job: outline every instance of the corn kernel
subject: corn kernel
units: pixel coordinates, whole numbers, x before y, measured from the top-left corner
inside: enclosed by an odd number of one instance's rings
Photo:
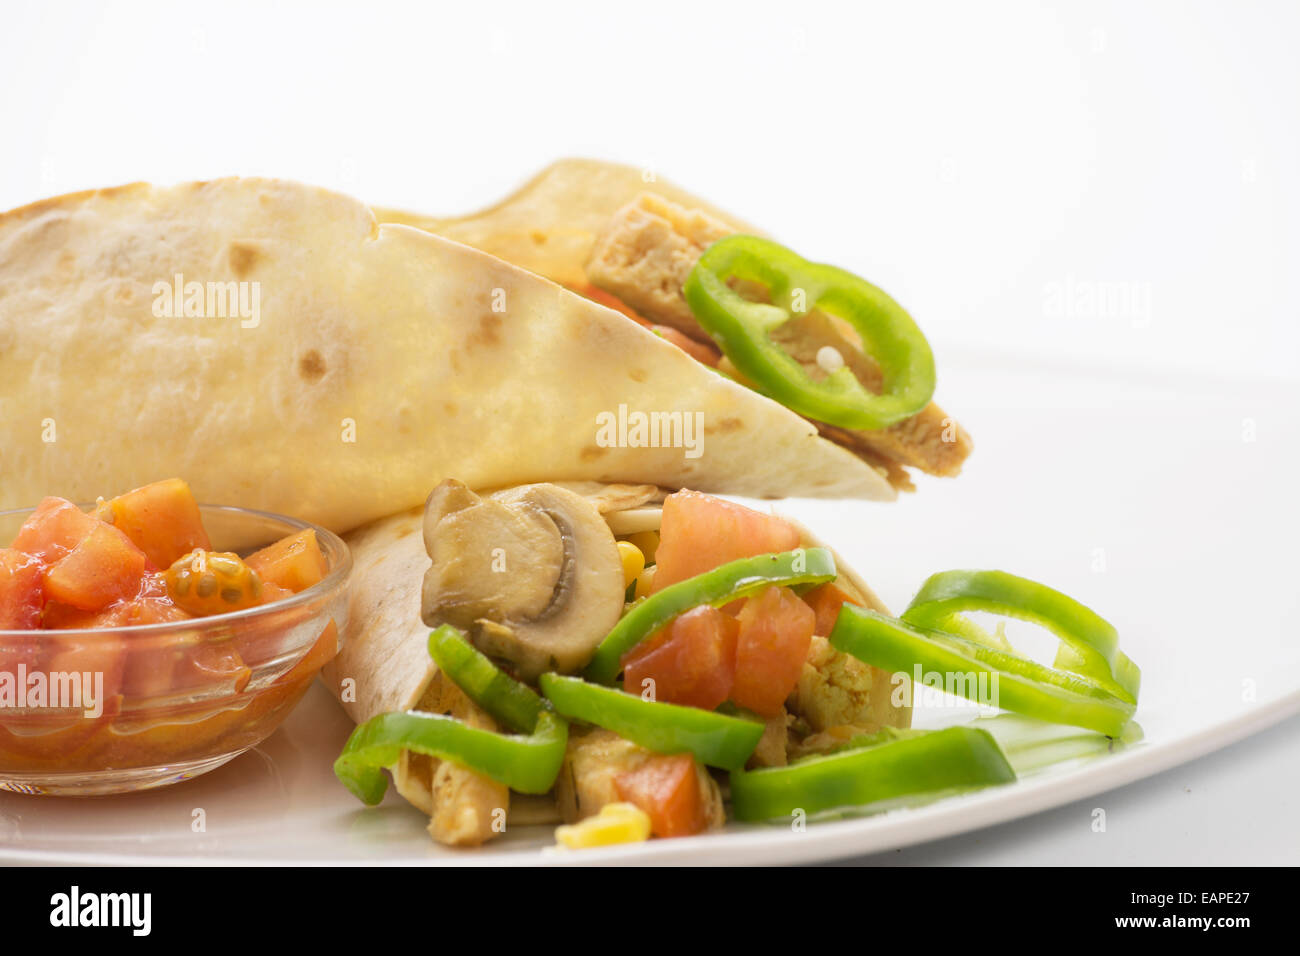
[[[651,594],[655,572],[655,567],[648,567],[641,571],[636,580],[636,589],[633,598],[638,600]]]
[[[650,565],[655,563],[657,549],[660,539],[657,531],[644,531],[628,535],[626,540],[637,547],[642,552],[646,564]]]
[[[651,829],[651,817],[634,804],[623,802],[608,803],[595,815],[572,825],[564,825],[556,828],[555,835],[557,844],[568,849],[578,849],[644,841],[649,838]]]
[[[645,567],[645,559],[643,554],[637,546],[625,540],[617,541],[617,546],[622,564],[625,589],[635,581]]]

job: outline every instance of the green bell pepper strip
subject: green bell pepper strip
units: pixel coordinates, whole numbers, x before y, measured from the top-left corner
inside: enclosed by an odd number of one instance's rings
[[[831,551],[823,548],[803,548],[785,552],[764,554],[727,563],[713,570],[671,585],[633,606],[602,641],[585,672],[586,679],[599,683],[613,683],[622,669],[621,658],[643,640],[660,630],[685,611],[704,605],[722,606],[736,599],[750,595],[770,585],[789,586],[824,583],[836,579],[837,573]]]
[[[362,801],[373,806],[383,798],[388,782],[381,769],[396,764],[403,749],[455,762],[522,793],[543,794],[551,789],[559,773],[567,747],[567,723],[549,709],[536,693],[499,670],[453,627],[443,626],[430,633],[429,652],[447,676],[490,714],[519,733],[508,735],[470,726],[450,716],[413,711],[385,713],[368,720],[354,729],[334,765],[335,775]]]
[[[669,754],[688,752],[705,765],[731,770],[742,767],[756,747],[764,731],[764,724],[693,707],[650,701],[614,688],[548,672],[540,680],[543,692],[562,715],[608,729],[656,753]]]
[[[1135,710],[1135,704],[1084,677],[1047,667],[1025,658],[954,634],[921,630],[905,622],[847,604],[841,609],[830,636],[830,645],[873,666],[913,677],[915,668],[943,677],[945,691],[970,700],[1055,723],[1087,728],[1114,738],[1121,734]]]
[[[546,707],[542,697],[529,687],[506,674],[466,639],[460,630],[450,625],[443,625],[431,632],[428,643],[429,654],[441,671],[480,706],[500,722],[516,732],[530,733]]]
[[[531,735],[507,735],[468,726],[450,716],[409,711],[380,714],[355,729],[334,765],[335,775],[362,801],[373,806],[381,800],[388,784],[381,768],[396,764],[403,749],[455,762],[522,793],[541,794],[550,791],[557,777],[567,748],[567,722],[548,711],[542,712]]]
[[[994,739],[1018,775],[1070,761],[1080,761],[1115,752],[1143,740],[1143,728],[1135,721],[1129,721],[1120,738],[1112,738],[1089,730],[1044,722],[1012,712],[976,718],[970,726],[988,732]]]
[[[967,611],[985,611],[1032,622],[1046,628],[1062,641],[1053,667],[1072,672],[1135,704],[1140,686],[1140,669],[1120,651],[1117,629],[1086,606],[1060,592],[1039,583],[1001,571],[959,570],[938,573],[927,579],[900,619],[925,629],[937,630],[977,640],[975,625],[960,614]]]
[[[937,797],[1015,781],[1016,775],[992,737],[984,731],[955,726],[944,730],[915,733],[883,733],[857,742],[831,754],[805,758],[787,766],[734,772],[729,776],[733,813],[737,820],[751,822],[792,816],[797,811],[811,814],[921,796]]]
[[[789,408],[812,419],[847,428],[877,430],[913,416],[929,403],[935,387],[935,360],[926,339],[907,312],[886,293],[856,275],[829,265],[809,262],[776,242],[750,236],[729,236],[707,247],[685,282],[683,292],[692,314],[740,372],[765,394]],[[882,393],[868,391],[846,364],[817,380],[770,336],[776,328],[814,309],[849,322],[882,372]],[[733,279],[764,286],[772,304],[748,300],[728,283]]]

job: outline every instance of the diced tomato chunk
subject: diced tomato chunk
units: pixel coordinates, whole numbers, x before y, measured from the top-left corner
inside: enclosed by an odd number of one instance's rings
[[[228,684],[231,692],[240,693],[251,678],[251,669],[245,664],[231,641],[216,643],[205,641],[189,652],[174,673],[173,682],[174,687],[210,687]]]
[[[653,680],[654,700],[698,707],[712,710],[729,698],[734,680],[736,648],[739,625],[736,619],[710,606],[701,606],[680,615],[667,627],[629,652],[624,659],[624,689],[630,693],[643,695],[646,680]]]
[[[803,595],[803,601],[813,609],[816,620],[814,634],[821,636],[829,636],[844,603],[860,606],[860,602],[856,600],[833,582],[828,582],[813,589]]]
[[[146,569],[147,557],[123,533],[112,526],[95,521],[95,527],[74,549],[47,570],[44,577],[44,588],[47,599],[64,603],[83,610],[97,611],[114,602],[132,597],[139,592]]]
[[[680,348],[698,361],[711,367],[717,367],[722,354],[714,347],[691,338],[673,327],[661,325],[652,325],[651,331]]]
[[[264,583],[273,583],[294,592],[298,592],[319,582],[328,570],[328,564],[319,546],[314,529],[310,528],[285,537],[245,558],[246,565],[256,572]]]
[[[83,697],[93,697],[97,682],[102,677],[102,693],[104,714],[116,713],[120,706],[120,698],[126,653],[126,641],[110,632],[83,637],[49,637],[50,653],[44,667],[51,674],[68,674],[77,673],[83,676]],[[91,685],[86,687],[84,680],[86,674],[91,674]]]
[[[787,587],[768,587],[746,601],[738,616],[740,628],[737,642],[735,678],[731,696],[733,702],[766,717],[775,716],[797,683],[809,650],[816,623],[816,614]]]
[[[211,545],[202,521],[201,512],[190,488],[183,479],[173,478],[148,484],[100,504],[95,511],[96,516],[118,528],[143,552],[155,568],[166,568],[182,556],[198,548],[210,551]]]
[[[622,772],[615,777],[615,787],[621,799],[633,803],[650,816],[652,834],[658,837],[686,836],[702,832],[707,827],[707,815],[694,758],[689,753],[669,756],[654,756],[635,769]]]
[[[39,627],[43,601],[42,582],[44,567],[38,558],[16,549],[5,548],[0,550],[0,630],[33,629]]]
[[[171,634],[164,640],[145,639],[132,641],[128,648],[123,675],[123,694],[133,698],[150,698],[168,694],[174,689],[173,676],[186,653],[176,644]]]
[[[11,635],[0,639],[0,671],[17,680],[20,667],[25,667],[28,673],[37,670],[41,650],[40,639],[34,629],[41,627],[43,565],[35,557],[13,549],[0,549],[0,630],[31,630],[31,635]]]
[[[154,572],[145,574],[135,595],[121,601],[117,601],[98,611],[89,611],[56,601],[51,601],[46,604],[41,627],[52,629],[118,627],[133,627],[191,619],[190,615],[175,605],[168,596],[160,573]]]
[[[573,289],[573,290],[582,296],[621,313],[644,327],[650,327],[651,323],[643,318],[624,302],[616,296],[594,285],[587,284]]]
[[[89,611],[58,601],[48,601],[43,609],[40,627],[44,629],[81,629],[111,626],[111,611]]]
[[[684,490],[668,496],[664,503],[653,588],[656,592],[668,586],[738,559],[766,553],[788,551],[800,546],[801,536],[798,529],[783,519],[699,492]]]
[[[12,543],[13,548],[36,556],[46,563],[51,564],[68,554],[102,523],[67,500],[56,497],[46,497],[26,520]]]
[[[339,649],[337,628],[332,619],[305,655],[288,671],[276,679],[275,685],[290,684],[304,680],[309,680],[337,655]]]

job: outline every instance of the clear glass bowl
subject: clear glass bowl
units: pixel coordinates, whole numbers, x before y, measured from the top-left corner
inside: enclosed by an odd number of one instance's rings
[[[346,543],[324,528],[287,517],[235,507],[203,505],[200,510],[214,549],[246,555],[291,533],[312,527],[328,564],[327,576],[310,588],[273,603],[225,614],[143,626],[56,630],[0,630],[0,789],[27,794],[95,795],[127,792],[171,784],[214,769],[268,737],[303,696],[322,666],[337,653],[347,617],[346,589],[352,563]],[[50,705],[75,701],[72,673],[102,674],[103,700],[100,706],[55,708]],[[0,512],[0,542],[10,542],[33,508]],[[43,706],[32,706],[33,673],[44,674],[47,691]],[[22,702],[16,692],[21,675],[28,683]],[[3,683],[9,673],[8,695]]]

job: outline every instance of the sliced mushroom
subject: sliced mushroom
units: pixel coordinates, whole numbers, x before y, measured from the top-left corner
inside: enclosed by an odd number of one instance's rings
[[[436,488],[426,503],[423,540],[433,563],[424,578],[421,615],[426,625],[451,624],[467,632],[472,643],[489,656],[509,662],[520,677],[531,681],[549,669],[569,674],[583,667],[622,614],[624,591],[622,566],[613,534],[593,504],[574,492],[549,484],[524,485],[480,497],[462,483],[449,478]]]

